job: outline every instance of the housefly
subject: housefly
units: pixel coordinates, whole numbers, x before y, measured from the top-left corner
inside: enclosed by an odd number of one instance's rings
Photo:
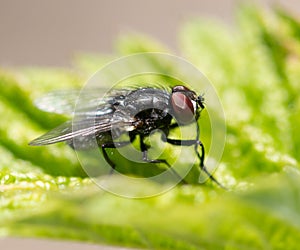
[[[203,95],[197,95],[194,91],[183,85],[179,85],[171,87],[141,87],[113,89],[100,99],[97,95],[96,91],[88,92],[83,95],[83,101],[76,111],[77,120],[68,121],[30,142],[29,144],[35,146],[46,145],[61,142],[65,142],[69,145],[77,150],[88,150],[96,139],[97,146],[102,152],[104,158],[113,170],[116,166],[106,149],[123,147],[139,139],[139,149],[142,154],[142,161],[146,163],[162,163],[171,169],[171,166],[166,159],[149,159],[148,154],[149,146],[145,143],[145,139],[155,130],[162,130],[165,136],[161,137],[164,142],[174,145],[183,146],[193,146],[199,161],[199,168],[206,173],[212,181],[221,186],[222,186],[209,172],[204,165],[205,151],[204,145],[200,140],[200,129],[197,121],[200,117],[200,113],[204,108],[204,99]],[[79,93],[75,91],[60,91],[50,93],[37,102],[37,106],[44,110],[57,113],[71,113],[75,110],[73,105]],[[192,139],[173,139],[168,137],[170,132],[177,127],[190,125],[189,124],[196,120],[196,136]],[[128,141],[114,141],[114,137],[121,137],[125,132],[129,135]],[[117,129],[117,135],[112,131]],[[74,140],[78,142],[74,146]]]

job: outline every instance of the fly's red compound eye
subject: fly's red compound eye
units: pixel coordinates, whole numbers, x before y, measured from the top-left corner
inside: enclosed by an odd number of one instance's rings
[[[187,97],[184,93],[180,92],[173,92],[171,96],[171,104],[174,114],[176,118],[179,123],[186,124],[190,122],[194,119],[194,115],[195,111],[194,110],[194,106],[190,98]]]

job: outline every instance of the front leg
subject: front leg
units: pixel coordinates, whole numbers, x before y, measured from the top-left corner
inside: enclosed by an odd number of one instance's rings
[[[200,169],[204,171],[208,176],[211,180],[221,187],[225,189],[226,189],[225,187],[212,176],[207,169],[204,164],[205,153],[205,149],[203,143],[199,140],[198,139],[194,140],[186,140],[174,139],[166,138],[162,137],[162,140],[173,145],[192,146],[194,145],[194,149],[200,162],[199,167],[200,165]],[[198,150],[198,146],[200,146],[201,150],[201,155],[200,155]]]

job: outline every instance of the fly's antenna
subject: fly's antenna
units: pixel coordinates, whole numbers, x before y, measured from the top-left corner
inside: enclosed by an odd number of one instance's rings
[[[205,93],[204,93],[200,95],[199,95],[197,99],[197,102],[198,104],[201,108],[202,109],[206,108],[205,107],[205,98],[204,97]]]

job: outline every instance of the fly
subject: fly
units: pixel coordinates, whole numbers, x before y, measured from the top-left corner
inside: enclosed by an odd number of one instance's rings
[[[200,117],[201,111],[205,108],[204,103],[204,99],[202,95],[198,95],[187,87],[182,85],[178,85],[168,89],[156,87],[144,87],[129,89],[114,89],[107,94],[104,98],[99,98],[95,92],[87,93],[83,97],[83,102],[80,107],[76,111],[77,119],[73,121],[68,121],[30,142],[29,144],[33,146],[47,145],[62,142],[66,142],[70,146],[79,150],[87,150],[92,147],[94,141],[96,138],[97,146],[101,149],[104,159],[114,170],[116,166],[113,161],[109,156],[107,152],[107,148],[116,148],[123,147],[138,139],[143,162],[148,163],[163,163],[169,168],[172,168],[166,159],[149,159],[148,154],[149,146],[145,144],[145,140],[151,133],[151,132],[158,129],[164,132],[165,136],[161,136],[163,141],[170,144],[180,146],[193,146],[199,161],[199,168],[206,173],[212,181],[222,187],[222,185],[212,176],[204,165],[205,153],[205,149],[203,144],[200,139],[200,129],[197,121]],[[58,113],[72,113],[74,108],[70,103],[75,101],[79,93],[76,91],[65,92],[59,91],[50,93],[37,102],[38,107],[46,111]],[[196,138],[186,140],[169,138],[168,135],[174,129],[180,126],[187,126],[196,120]],[[129,133],[129,140],[115,142],[113,138],[118,137],[125,133]],[[79,143],[73,144],[75,139]]]

